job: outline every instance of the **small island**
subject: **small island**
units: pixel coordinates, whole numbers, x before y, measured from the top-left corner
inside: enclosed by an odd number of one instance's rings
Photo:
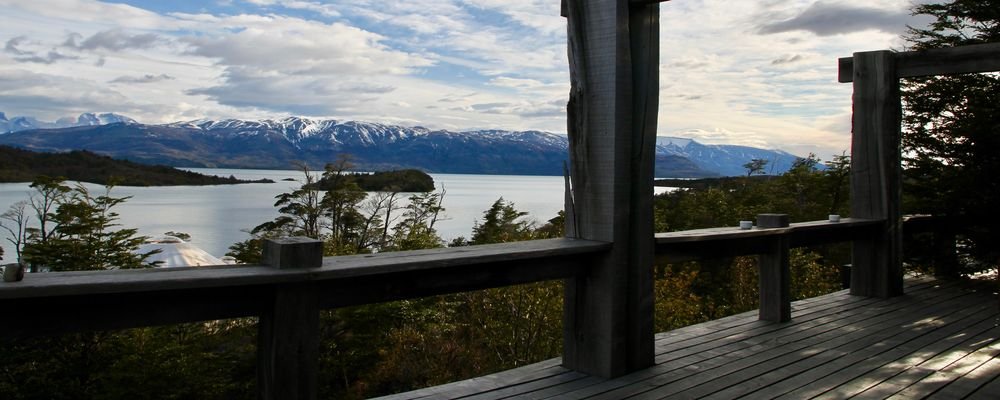
[[[63,153],[40,153],[7,146],[0,146],[0,183],[23,182],[31,182],[41,175],[54,177],[58,176],[70,180],[105,185],[112,183],[121,186],[170,186],[193,185],[218,185],[252,183],[275,183],[270,179],[252,180],[241,180],[232,176],[228,177],[211,176],[160,165],[151,166],[124,160],[118,160],[83,150]]]
[[[406,169],[402,170],[384,171],[370,173],[349,173],[342,176],[358,185],[363,191],[424,192],[434,191],[435,187],[433,178],[425,172],[414,169]],[[316,182],[311,188],[317,190],[329,190],[334,188],[331,179],[324,178]]]

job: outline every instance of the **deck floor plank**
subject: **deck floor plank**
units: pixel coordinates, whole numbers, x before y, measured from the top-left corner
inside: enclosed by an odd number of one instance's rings
[[[670,352],[674,357],[670,358],[658,357],[658,366],[588,388],[565,394],[565,398],[614,398],[627,395],[624,392],[634,392],[638,388],[620,389],[631,385],[641,387],[648,384],[648,380],[672,371],[675,375],[673,380],[678,380],[698,372],[711,366],[705,361],[758,344],[753,338],[759,336],[746,332],[758,330],[765,334],[785,328],[794,327],[813,327],[832,323],[838,319],[857,317],[843,312],[849,310],[850,306],[838,307],[834,305],[825,309],[825,313],[812,313],[808,315],[797,316],[793,314],[793,321],[785,324],[776,324],[759,322],[754,326],[745,326],[746,331],[734,336],[730,331],[730,336],[707,334],[698,340],[706,346],[695,348],[683,348],[678,352]],[[886,302],[879,307],[888,307],[892,304],[903,303],[904,299],[894,299]],[[858,299],[867,304],[871,300],[858,297],[849,297],[850,304],[856,304]],[[865,312],[877,316],[880,312],[874,307],[866,307]],[[778,337],[765,337],[764,340],[782,340]],[[924,290],[932,288],[928,285]]]
[[[850,394],[862,398],[885,398],[903,389],[905,381],[897,379],[906,373],[941,355],[953,350],[966,335],[974,335],[982,341],[988,337],[996,337],[1000,329],[994,325],[993,318],[984,318],[979,317],[974,325],[957,324],[945,326],[931,334],[923,336],[906,345],[931,342],[922,348],[906,350],[902,345],[899,349],[905,349],[904,357],[886,364],[860,377],[841,385],[835,392],[839,394]],[[974,318],[966,318],[968,322]],[[928,368],[923,367],[924,372]]]
[[[828,314],[811,321],[797,321],[781,324],[770,324],[764,335],[747,334],[734,336],[712,342],[683,358],[667,361],[663,360],[655,367],[648,370],[656,376],[592,397],[596,399],[614,399],[637,395],[650,391],[657,391],[655,397],[670,395],[699,383],[708,376],[707,371],[716,372],[744,368],[763,358],[774,356],[776,352],[791,352],[805,347],[814,342],[841,336],[847,332],[836,329],[845,326],[851,329],[860,329],[850,325],[868,321],[878,322],[879,318],[886,315],[901,314],[923,308],[923,305],[914,305],[902,298],[895,298],[862,308],[860,312],[846,313],[832,308]],[[944,295],[958,295],[950,292],[940,292]],[[774,347],[779,350],[768,351]]]
[[[556,359],[474,379],[385,397],[385,399],[546,399],[698,399],[847,398],[871,399],[964,398],[997,398],[1000,393],[1000,331],[997,295],[958,283],[938,281],[928,278],[907,278],[906,295],[887,299],[879,299],[851,296],[845,291],[793,303],[791,323],[758,322],[756,310],[656,335],[656,366],[608,381],[567,370]]]
[[[920,346],[929,344],[963,328],[970,322],[979,322],[973,318],[966,318],[956,322],[950,318],[942,321],[949,324],[945,326],[948,330],[935,330],[934,326],[924,325],[878,341],[868,348],[824,365],[824,370],[839,368],[839,370],[790,393],[782,398],[792,399],[817,396],[822,399],[846,398],[856,394],[889,378],[895,374],[875,374],[878,369],[901,358],[919,351]],[[896,372],[904,367],[898,365]]]
[[[899,392],[887,398],[896,400],[909,399],[919,399],[935,393],[944,387],[961,378],[973,370],[1000,354],[1000,341],[995,341],[969,354],[939,370],[933,372]]]
[[[754,341],[750,342],[753,346],[729,353],[719,358],[698,363],[700,367],[697,374],[687,376],[681,375],[682,379],[672,379],[669,386],[659,387],[654,391],[634,397],[640,399],[670,396],[677,398],[698,398],[727,387],[717,381],[731,377],[738,382],[750,379],[756,374],[782,367],[790,363],[819,354],[825,348],[852,345],[860,348],[873,342],[870,332],[892,332],[897,324],[908,321],[913,312],[929,312],[934,309],[925,309],[902,302],[905,307],[884,309],[878,314],[857,314],[824,324],[812,325],[805,329],[785,329],[795,333],[765,337],[766,342],[761,343]]]
[[[889,368],[898,367],[905,370],[888,379],[884,380],[860,394],[860,398],[884,398],[896,393],[934,371],[929,368],[937,357],[947,358],[949,354],[939,354],[934,358],[918,365],[919,358],[911,358],[907,360],[915,364],[891,365],[883,366]],[[977,346],[984,340],[992,340],[997,333],[989,319],[979,322],[967,330],[980,333],[965,341],[958,346]],[[819,368],[836,356],[836,352],[828,352],[816,357],[801,361],[790,375],[804,373]],[[928,347],[946,346],[965,339],[970,334],[963,329]],[[772,385],[769,393],[751,394],[744,398],[750,399],[771,398],[780,389],[780,385]],[[766,382],[783,382],[788,381],[790,377],[775,374],[761,378]],[[937,352],[933,348],[930,352]],[[947,331],[941,331],[943,335]],[[929,356],[924,353],[923,357]]]
[[[871,357],[869,349],[886,349],[888,341],[902,341],[909,340],[916,336],[909,331],[899,332],[896,325],[889,321],[880,321],[879,323],[842,336],[795,351],[749,369],[734,372],[716,379],[692,392],[697,397],[724,399],[734,398],[747,395],[765,387],[771,389],[750,397],[770,398],[780,394],[777,387],[770,387],[769,383],[780,381],[789,381],[794,376],[827,368],[836,364],[849,365],[861,359]],[[976,318],[976,309],[972,309],[952,314],[947,317],[962,320],[946,324],[939,330],[927,335],[917,337],[921,342],[933,345],[970,325],[982,322],[982,318]],[[895,319],[904,322],[911,318]],[[917,345],[913,341],[910,346]],[[864,391],[865,387],[856,391]]]
[[[972,400],[979,400],[996,399],[1000,393],[1000,377],[995,377],[992,381],[981,387],[975,392],[970,395],[965,399]]]

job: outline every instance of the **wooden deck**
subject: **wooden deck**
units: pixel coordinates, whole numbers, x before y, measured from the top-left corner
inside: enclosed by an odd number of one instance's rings
[[[793,321],[785,323],[760,322],[755,311],[659,334],[656,338],[656,366],[609,381],[564,369],[555,359],[487,376],[385,397],[389,399],[432,399],[443,398],[486,399],[516,398],[635,399],[733,399],[802,399],[880,398],[1000,399],[1000,333],[997,295],[988,286],[978,287],[923,278],[907,278],[906,295],[885,300],[851,296],[845,291],[793,303]]]

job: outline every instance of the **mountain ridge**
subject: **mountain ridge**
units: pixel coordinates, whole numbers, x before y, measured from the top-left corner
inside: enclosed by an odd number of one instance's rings
[[[0,134],[0,143],[38,151],[59,152],[83,149],[110,156],[139,162],[189,167],[266,168],[288,168],[298,161],[320,168],[343,152],[351,154],[359,168],[374,170],[418,168],[429,172],[540,175],[561,175],[568,152],[567,136],[539,131],[514,131],[495,129],[459,132],[346,120],[295,117],[255,120],[228,119],[218,120],[202,119],[155,125],[138,123],[130,118],[114,113],[85,113],[77,118],[74,126],[25,129]],[[782,151],[731,145],[706,145],[691,139],[658,137],[656,148],[656,176],[689,178],[744,174],[742,165],[755,157],[769,160],[769,172],[780,173],[787,169],[798,157]],[[11,123],[0,112],[0,132],[4,121]]]

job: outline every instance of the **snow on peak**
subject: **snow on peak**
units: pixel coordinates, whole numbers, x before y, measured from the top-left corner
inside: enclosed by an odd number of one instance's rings
[[[103,125],[115,123],[122,123],[135,124],[137,122],[131,118],[115,113],[102,113],[98,114],[92,113],[83,113],[78,117],[75,126],[86,126]]]
[[[673,137],[666,137],[658,136],[656,140],[656,146],[672,146],[680,148],[684,148],[688,146],[693,140],[692,139]]]

